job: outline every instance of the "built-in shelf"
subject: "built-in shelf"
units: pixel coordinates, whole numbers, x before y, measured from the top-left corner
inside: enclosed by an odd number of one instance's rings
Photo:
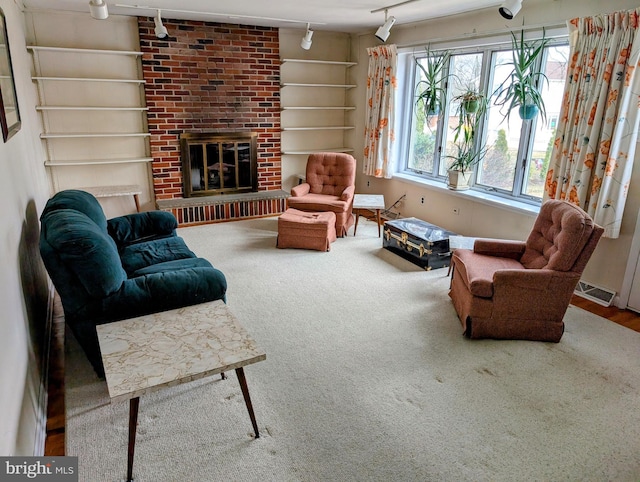
[[[36,106],[36,110],[43,111],[148,111],[148,107],[128,107],[86,106],[52,106],[40,105]]]
[[[129,133],[106,133],[103,132],[99,133],[44,133],[39,136],[43,139],[68,138],[89,138],[112,137],[146,137],[150,136],[150,133],[143,133],[139,132]]]
[[[339,148],[322,148],[310,150],[302,150],[282,151],[282,154],[293,155],[308,155],[320,152],[341,152],[345,153],[349,152],[353,152],[354,150],[353,148],[345,147]]]
[[[282,110],[354,110],[357,108],[354,106],[294,106],[290,107],[282,107]]]
[[[280,85],[283,87],[305,87],[328,88],[339,88],[350,89],[358,86],[354,84],[331,84],[309,83],[284,83]]]
[[[312,145],[339,145],[345,142],[344,136],[337,133],[355,129],[352,122],[347,119],[356,108],[353,106],[336,104],[346,104],[346,94],[337,91],[337,89],[349,90],[358,86],[348,83],[346,69],[356,65],[356,62],[309,59],[296,59],[286,58],[281,60],[282,64],[289,63],[298,65],[294,68],[282,70],[281,89],[291,88],[283,91],[282,95],[288,104],[294,103],[299,104],[282,107],[281,111],[297,111],[301,113],[295,115],[301,118],[295,122],[293,117],[290,123],[286,122],[280,129],[284,132],[290,132],[283,141],[282,150],[282,155],[307,155],[318,152],[337,152],[348,153],[353,151],[351,147],[313,148]],[[327,90],[320,91],[326,96],[326,105],[317,105],[318,100],[306,103],[301,95],[305,92],[294,90],[299,88],[306,89],[336,89],[331,92]],[[317,132],[311,145],[308,135],[298,134],[304,132]],[[327,111],[309,118],[309,114],[299,111]],[[338,68],[344,69],[339,73]],[[292,136],[298,137],[295,141]]]
[[[99,165],[120,164],[147,163],[153,161],[153,158],[147,158],[114,159],[102,159],[80,160],[68,160],[46,161],[44,164],[49,167],[68,166],[76,166]]]
[[[285,131],[306,131],[327,130],[345,130],[354,129],[356,126],[312,126],[310,127],[285,127],[280,130]]]
[[[130,83],[143,84],[146,82],[141,79],[125,79],[103,78],[91,78],[83,77],[79,78],[73,77],[37,77],[33,76],[31,80],[40,81],[64,81],[87,82],[107,82],[126,83]]]
[[[281,60],[282,63],[295,63],[310,64],[333,65],[337,65],[341,66],[350,67],[358,64],[355,62],[335,61],[325,60],[318,60],[296,59],[286,58]]]
[[[72,53],[102,54],[113,55],[121,55],[142,56],[142,52],[136,51],[111,50],[95,49],[72,48],[64,47],[41,46],[29,45],[26,49],[33,51]]]

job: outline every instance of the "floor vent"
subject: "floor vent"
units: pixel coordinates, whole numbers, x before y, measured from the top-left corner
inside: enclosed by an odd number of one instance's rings
[[[587,282],[579,281],[575,290],[575,294],[606,307],[611,306],[615,296],[616,292],[605,288],[597,286]]]

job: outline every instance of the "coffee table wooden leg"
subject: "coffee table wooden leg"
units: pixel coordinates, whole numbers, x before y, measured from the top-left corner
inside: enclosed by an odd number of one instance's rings
[[[253,427],[255,434],[255,438],[259,438],[259,432],[253,409],[252,405],[244,372],[242,367],[235,369],[237,375],[247,408]]]
[[[358,210],[354,210],[355,218],[354,235],[355,237],[357,230],[359,218],[360,215]]]
[[[139,396],[134,398],[130,399],[129,430],[128,453],[127,482],[133,482],[132,472],[134,457],[136,433],[137,429],[137,423],[139,404]]]
[[[378,229],[378,237],[382,236],[381,235],[380,227],[381,223],[381,214],[380,209],[376,209],[376,214]]]

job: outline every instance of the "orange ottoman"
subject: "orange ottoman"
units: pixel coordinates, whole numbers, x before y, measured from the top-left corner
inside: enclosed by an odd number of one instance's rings
[[[297,248],[324,251],[330,251],[330,243],[336,241],[336,231],[335,227],[336,217],[334,212],[306,212],[290,208],[278,218],[278,227],[277,248]]]

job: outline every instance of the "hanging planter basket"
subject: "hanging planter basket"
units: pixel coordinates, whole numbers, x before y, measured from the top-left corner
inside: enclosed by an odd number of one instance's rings
[[[539,111],[538,105],[530,104],[525,105],[521,105],[519,108],[519,114],[521,119],[526,120],[530,120],[536,117]]]
[[[475,114],[478,110],[480,106],[480,102],[479,101],[474,99],[475,100],[468,100],[463,103],[463,107],[466,112],[470,114]]]

